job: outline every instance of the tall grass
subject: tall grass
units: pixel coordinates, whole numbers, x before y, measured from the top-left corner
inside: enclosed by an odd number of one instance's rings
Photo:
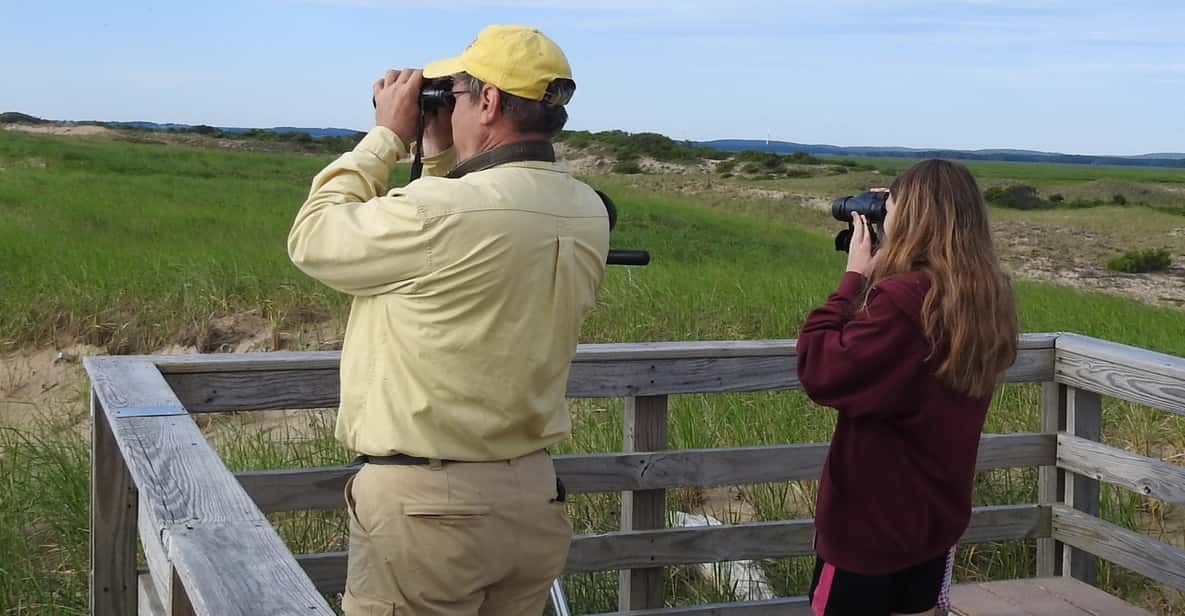
[[[0,133],[0,333],[12,345],[51,341],[60,336],[80,336],[119,352],[148,352],[219,315],[256,309],[277,323],[342,319],[347,300],[305,279],[287,263],[283,239],[310,179],[328,157],[209,151],[161,146],[95,143]],[[583,335],[585,342],[793,338],[806,313],[824,299],[844,267],[814,211],[785,204],[654,193],[608,177],[595,180],[615,197],[621,214],[614,246],[650,249],[654,262],[645,268],[612,267]],[[0,614],[73,614],[86,612],[88,467],[86,437],[49,420],[30,429],[0,429]],[[720,447],[827,441],[836,417],[796,392],[672,396],[669,447]],[[1024,331],[1074,331],[1185,356],[1181,313],[1108,296],[1031,283],[1017,283]],[[332,411],[316,411],[259,423],[267,414],[205,415],[199,420],[230,468],[238,470],[342,464],[351,457],[332,438]],[[1164,414],[1109,400],[1104,407],[1104,440],[1165,459],[1185,449],[1185,423]],[[732,519],[772,520],[813,515],[814,481],[741,486],[735,510],[720,514]],[[574,433],[558,453],[620,451],[621,400],[573,400]],[[964,547],[958,556],[958,579],[989,579],[1033,575],[1032,542],[1017,541]],[[295,553],[344,550],[345,517],[339,512],[296,512],[269,516]],[[1037,431],[1040,396],[1036,384],[1001,386],[988,419],[989,432]],[[1035,472],[1021,469],[980,473],[976,483],[976,504],[1034,502]],[[609,572],[569,577],[565,582],[576,613],[615,610],[617,575]],[[619,529],[620,499],[616,493],[574,496],[569,510],[579,533]],[[672,604],[727,600],[737,595],[727,583],[706,584],[692,567],[675,567],[665,577]],[[1130,528],[1151,529],[1174,513],[1110,489],[1105,492],[1103,516]],[[762,561],[763,570],[779,595],[801,595],[809,582],[810,558]],[[1107,587],[1141,598],[1152,585],[1114,568],[1103,569]],[[669,507],[689,512],[707,512],[707,490],[670,490]]]
[[[89,558],[89,450],[86,442],[67,421],[45,419],[37,430],[21,430],[0,426],[0,614],[86,614]]]
[[[1058,182],[1106,179],[1174,183],[1185,183],[1185,168],[1167,167],[1148,167],[1113,165],[1094,165],[1059,163],[1039,163],[1000,161],[966,161],[959,161],[968,166],[977,177],[983,179],[1003,178],[1018,181],[1045,181]],[[895,173],[917,162],[917,158],[869,157],[844,157],[858,162],[867,164],[889,172]]]
[[[221,151],[173,146],[110,143],[27,135],[0,131],[0,327],[0,343],[10,346],[51,342],[58,338],[78,338],[118,353],[158,347],[187,332],[200,331],[213,314],[256,309],[277,322],[290,318],[321,319],[344,314],[345,300],[297,272],[286,259],[285,244],[289,224],[305,197],[313,175],[333,158],[328,156]]]

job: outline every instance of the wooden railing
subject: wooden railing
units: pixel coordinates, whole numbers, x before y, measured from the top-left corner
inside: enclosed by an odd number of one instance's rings
[[[278,353],[173,356],[100,356],[85,359],[92,384],[93,426],[92,613],[101,614],[333,614],[322,595],[344,590],[346,553],[292,555],[263,514],[272,512],[340,508],[349,466],[230,473],[203,436],[190,414],[218,411],[333,407],[339,399],[338,352]],[[581,345],[573,364],[568,389],[569,397],[625,397],[624,452],[556,457],[557,470],[572,493],[623,492],[621,531],[575,537],[568,561],[568,572],[621,570],[620,611],[638,614],[784,614],[806,609],[802,598],[663,609],[662,570],[666,566],[811,554],[812,519],[665,530],[665,489],[818,479],[827,450],[827,443],[667,451],[667,396],[694,393],[771,391],[797,389],[794,340],[775,341]],[[1030,334],[1022,337],[1017,361],[1007,374],[1007,382],[1044,382],[1041,433],[985,434],[979,447],[978,469],[1040,467],[1038,503],[975,508],[962,543],[1036,538],[1039,575],[1070,575],[1093,583],[1098,556],[1179,589],[1185,589],[1185,551],[1098,519],[1100,480],[1179,504],[1185,496],[1185,469],[1100,444],[1101,393],[1185,415],[1185,360],[1072,334]],[[148,566],[143,575],[136,567],[137,536]]]

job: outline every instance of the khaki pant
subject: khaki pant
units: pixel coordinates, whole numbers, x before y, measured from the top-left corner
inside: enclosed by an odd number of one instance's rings
[[[342,605],[346,616],[518,616],[542,614],[552,582],[564,569],[573,530],[563,503],[556,502],[555,472],[550,455],[540,451],[511,461],[480,463],[452,463],[412,466],[366,464],[346,485],[345,494],[351,515],[347,583]]]

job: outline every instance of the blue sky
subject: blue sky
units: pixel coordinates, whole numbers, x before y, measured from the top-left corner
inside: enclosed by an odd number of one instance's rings
[[[0,28],[0,107],[55,119],[139,120],[243,126],[335,126],[365,130],[371,126],[370,85],[387,67],[415,66],[459,52],[486,23],[519,23],[537,26],[562,45],[572,64],[578,88],[570,109],[570,129],[652,131],[683,139],[766,138],[812,143],[969,148],[1027,148],[1086,154],[1131,154],[1185,150],[1185,1],[1144,2],[1027,0],[912,1],[602,0],[260,0],[183,2],[4,0]]]

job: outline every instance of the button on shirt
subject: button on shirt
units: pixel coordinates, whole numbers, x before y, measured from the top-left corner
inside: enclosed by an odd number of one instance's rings
[[[514,162],[470,173],[458,179],[442,178],[456,158],[453,149],[424,160],[424,176],[401,188],[386,190],[392,166],[408,153],[392,130],[376,126],[350,151],[316,175],[307,200],[297,215],[288,238],[289,257],[300,270],[332,288],[354,296],[342,350],[340,407],[334,434],[348,449],[371,455],[405,454],[452,460],[492,460],[514,458],[546,447],[566,438],[571,428],[564,394],[583,319],[592,308],[605,271],[609,239],[608,218],[604,204],[591,187],[573,178],[562,163]]]

